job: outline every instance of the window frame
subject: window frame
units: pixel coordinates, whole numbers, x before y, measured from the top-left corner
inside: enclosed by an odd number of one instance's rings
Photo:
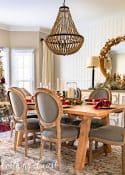
[[[32,72],[33,70],[32,74],[32,78],[31,82],[29,81],[32,85],[31,90],[31,92],[34,92],[35,88],[35,49],[33,48],[11,48],[10,51],[10,86],[12,86],[12,62],[13,62],[12,58],[13,56],[13,52],[16,51],[18,52],[18,50],[20,54],[22,50],[22,52],[23,54],[23,51],[28,51],[29,49],[32,53],[32,58],[33,56],[32,61]],[[23,82],[25,82],[25,80],[23,81],[22,79],[22,83]],[[17,82],[21,82],[21,80],[19,81]]]

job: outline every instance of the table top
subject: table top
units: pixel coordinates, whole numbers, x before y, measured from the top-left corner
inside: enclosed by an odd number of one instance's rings
[[[125,105],[111,105],[111,107],[110,108],[100,109],[95,109],[93,105],[89,105],[83,104],[84,105],[80,105],[70,106],[66,108],[65,107],[64,105],[63,111],[64,113],[76,115],[83,116],[94,117],[98,117],[102,118],[109,114],[110,113],[112,113],[121,112],[125,110]],[[36,110],[28,110],[28,113],[36,113]]]
[[[111,107],[110,108],[96,109],[95,109],[93,105],[88,105],[84,104],[82,105],[78,105],[72,106],[68,108],[64,108],[63,111],[65,113],[76,115],[84,116],[82,115],[93,117],[102,117],[102,118],[104,117],[110,113],[112,113],[121,112],[125,110],[125,105],[111,105]]]

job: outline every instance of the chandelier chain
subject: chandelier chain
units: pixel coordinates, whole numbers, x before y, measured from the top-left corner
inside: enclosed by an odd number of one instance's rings
[[[63,5],[64,7],[65,5],[65,0],[64,0]]]

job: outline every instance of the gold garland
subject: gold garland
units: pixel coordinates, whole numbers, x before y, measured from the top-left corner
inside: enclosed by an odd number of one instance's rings
[[[123,36],[122,36],[110,39],[106,42],[103,48],[101,49],[99,57],[100,63],[100,68],[103,74],[107,79],[108,77],[108,75],[104,66],[104,59],[108,59],[109,54],[109,50],[110,51],[112,46],[119,44],[121,42],[125,41],[125,35]]]

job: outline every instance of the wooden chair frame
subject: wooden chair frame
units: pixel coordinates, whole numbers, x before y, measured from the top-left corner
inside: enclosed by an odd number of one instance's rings
[[[91,98],[91,97],[95,92],[96,91],[101,90],[105,90],[107,93],[109,97],[110,98],[108,98],[111,102],[112,98],[111,90],[107,88],[103,87],[100,87],[94,90],[90,93],[89,98]],[[102,120],[104,124],[105,125],[109,124],[109,115],[107,116],[106,117],[102,119],[98,119],[101,120]],[[95,141],[95,149],[99,148],[98,147],[98,141]],[[108,145],[107,147],[107,151],[109,148],[109,153],[111,151],[111,147],[110,149]]]
[[[34,139],[35,142],[35,136],[36,132],[38,132],[41,130],[31,130],[27,129],[27,105],[26,101],[25,96],[21,90],[19,89],[21,88],[15,87],[11,87],[10,89],[9,87],[8,94],[9,99],[12,109],[13,114],[14,126],[17,123],[21,123],[19,122],[23,123],[24,127],[24,129],[19,131],[15,131],[14,147],[14,151],[16,151],[16,148],[20,141],[21,143],[22,139],[24,138],[22,138],[24,134],[25,136],[25,156],[27,156],[28,142],[28,133],[33,133]],[[13,109],[10,97],[10,93],[12,92],[18,95],[18,96],[22,102],[24,110],[22,112],[20,116],[16,116],[16,115]],[[21,140],[19,140],[20,138]]]
[[[48,89],[42,88],[38,88],[35,94],[35,98],[36,108],[38,115],[38,116],[40,123],[41,132],[46,129],[49,128],[56,127],[57,135],[57,137],[55,138],[51,138],[51,139],[47,137],[43,136],[41,136],[41,146],[40,157],[42,157],[42,154],[44,146],[44,142],[46,141],[48,142],[57,144],[57,148],[56,151],[57,155],[57,159],[59,170],[61,167],[61,143],[64,142],[75,140],[77,138],[72,137],[68,138],[63,138],[62,140],[61,135],[61,124],[60,126],[61,118],[63,113],[63,109],[62,104],[59,98],[55,92]],[[48,123],[43,120],[39,110],[37,99],[37,95],[41,93],[43,93],[47,94],[52,97],[55,101],[57,105],[58,109],[58,114],[56,120],[52,122]]]
[[[112,99],[111,89],[110,91],[108,88],[101,87],[99,88],[98,88],[94,90],[90,93],[89,98],[91,98],[92,94],[96,92],[94,91],[103,90],[107,91],[107,92],[109,96],[109,100],[113,100]]]

